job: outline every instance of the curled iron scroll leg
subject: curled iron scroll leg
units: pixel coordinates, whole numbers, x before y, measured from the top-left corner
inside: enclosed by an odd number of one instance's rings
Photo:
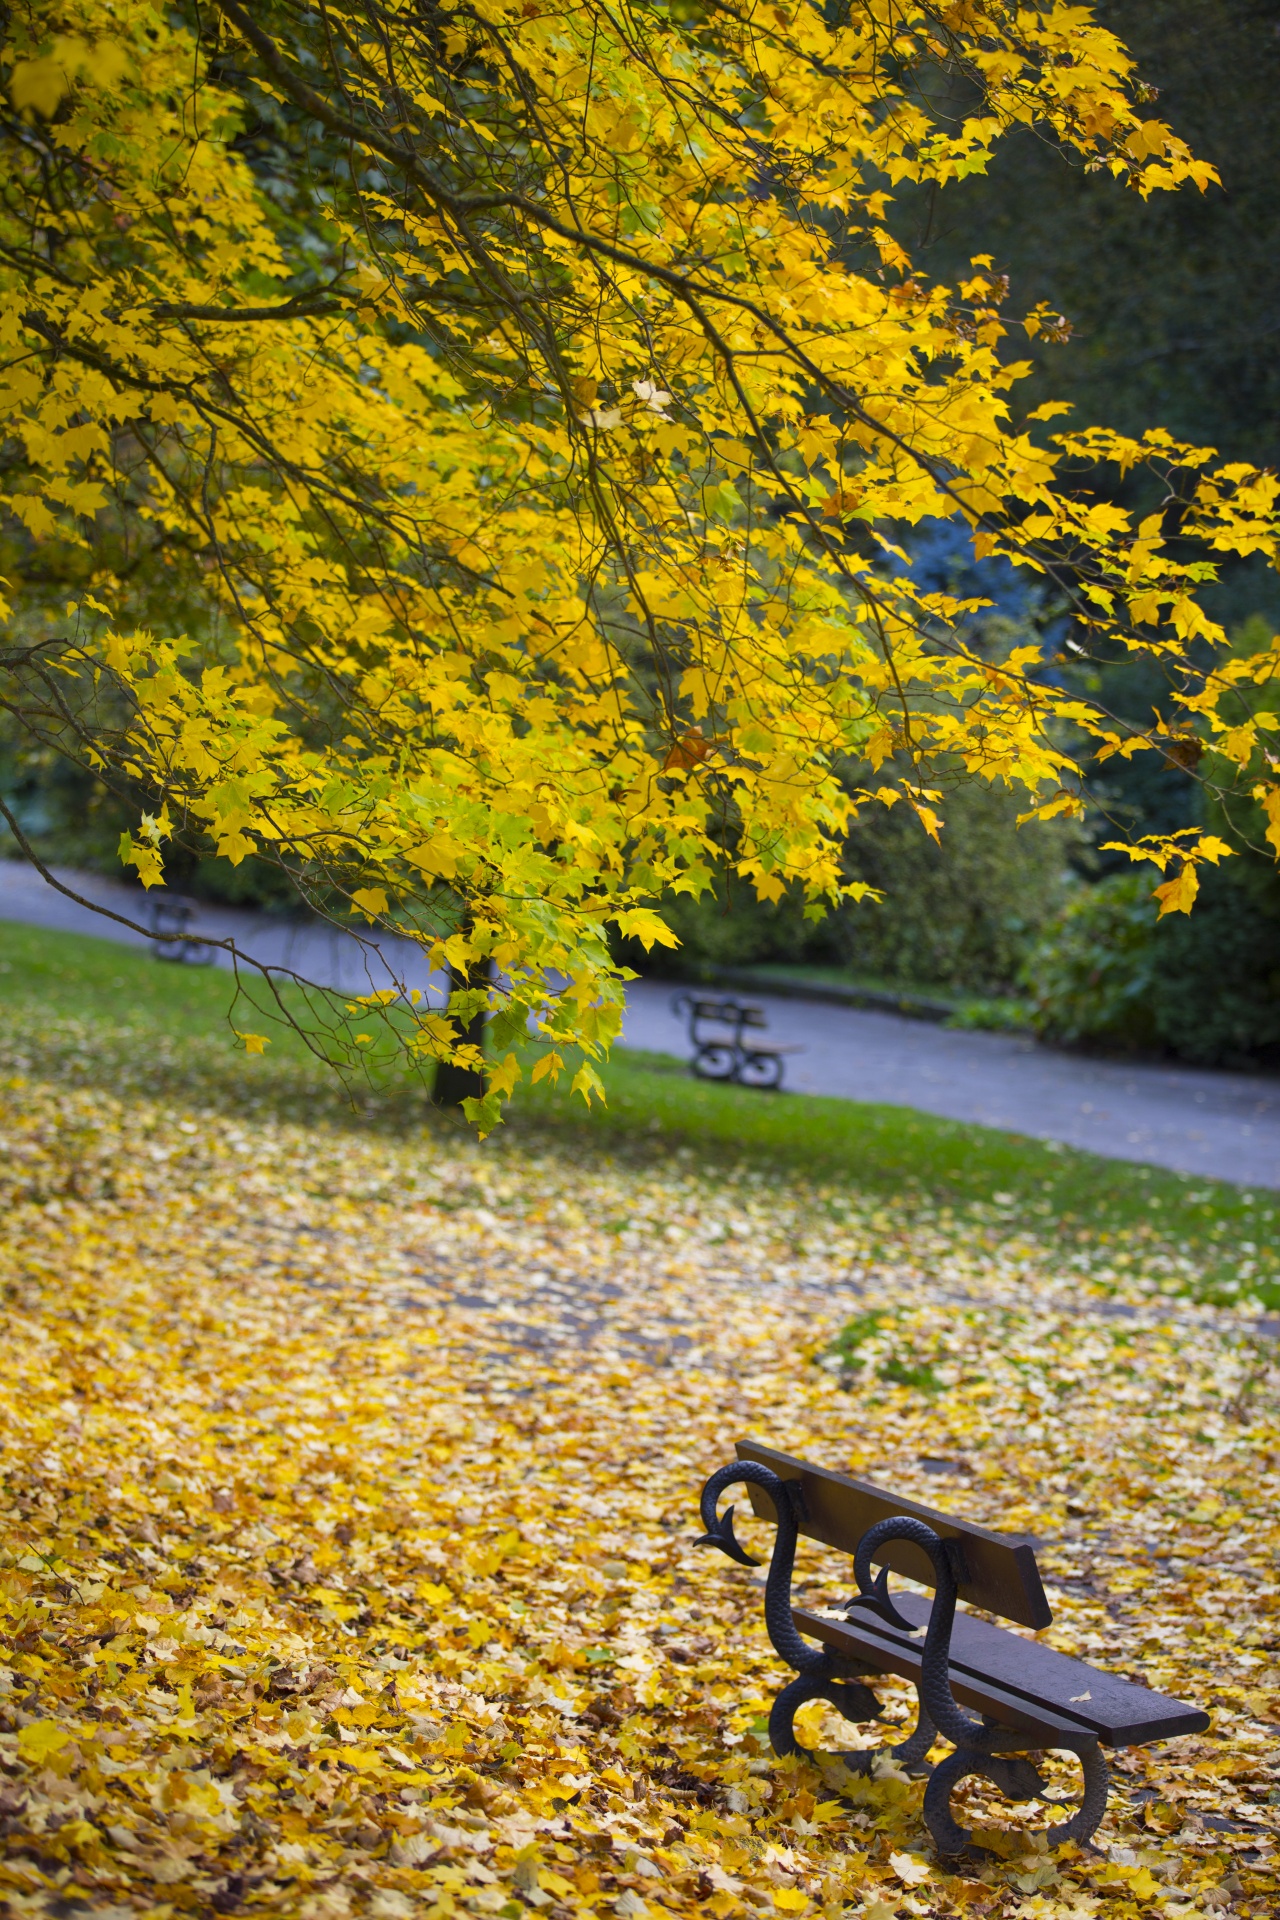
[[[809,1758],[819,1757],[796,1740],[794,1718],[801,1707],[813,1699],[825,1699],[846,1719],[856,1724],[879,1719],[881,1711],[879,1702],[869,1688],[854,1680],[841,1681],[818,1673],[804,1673],[785,1687],[775,1700],[769,1723],[770,1742],[778,1757],[797,1755]],[[852,1772],[871,1774],[878,1758],[912,1770],[928,1773],[927,1756],[939,1736],[926,1711],[921,1706],[914,1729],[901,1743],[868,1750],[841,1751],[837,1756]]]
[[[761,1563],[745,1551],[737,1539],[733,1522],[735,1507],[731,1504],[724,1514],[713,1521],[707,1532],[694,1541],[694,1545],[716,1548],[741,1565],[755,1566]]]
[[[769,1718],[769,1738],[774,1751],[780,1758],[795,1755],[813,1757],[811,1750],[802,1747],[794,1736],[794,1717],[802,1706],[815,1699],[824,1699],[850,1721],[857,1723],[880,1718],[880,1703],[870,1689],[855,1681],[840,1681],[818,1671],[803,1673],[783,1688],[775,1700]]]
[[[937,1730],[925,1709],[920,1705],[915,1727],[904,1741],[876,1748],[844,1753],[840,1756],[851,1771],[869,1775],[873,1773],[877,1760],[888,1761],[911,1772],[929,1774],[927,1757],[938,1737]]]
[[[769,1717],[768,1730],[772,1749],[780,1759],[804,1752],[796,1738],[794,1731],[794,1717],[800,1707],[812,1700],[824,1696],[825,1681],[810,1674],[801,1674],[783,1688],[774,1701]]]
[[[1043,1780],[1032,1762],[1024,1757],[1005,1758],[960,1747],[934,1769],[925,1794],[923,1816],[940,1854],[954,1858],[972,1850],[972,1833],[957,1823],[950,1810],[950,1796],[964,1778],[977,1774],[991,1779],[1010,1800],[1040,1799],[1049,1805],[1060,1804],[1045,1797]],[[1044,1837],[1052,1847],[1070,1841],[1080,1844],[1088,1841],[1105,1815],[1109,1788],[1109,1772],[1096,1742],[1089,1742],[1078,1750],[1084,1789],[1080,1804],[1069,1819],[1050,1827]]]
[[[888,1749],[893,1758],[903,1767],[910,1769],[923,1765],[938,1736],[937,1731],[924,1707],[920,1704],[916,1728],[905,1741]]]

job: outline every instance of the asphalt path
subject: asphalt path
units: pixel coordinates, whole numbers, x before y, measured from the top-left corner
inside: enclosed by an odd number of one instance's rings
[[[1280,1189],[1280,1078],[1097,1059],[1048,1049],[1023,1036],[956,1031],[901,1016],[754,993],[749,997],[767,1011],[769,1038],[798,1050],[786,1059],[787,1090],[896,1105],[1057,1141],[1110,1157],[1157,1164],[1194,1175]],[[230,941],[255,961],[296,971],[314,982],[354,993],[373,990],[396,979],[439,1000],[444,984],[407,942],[388,945],[385,959],[354,937],[312,921],[202,905],[192,931]],[[146,946],[147,937],[59,894],[23,861],[0,861],[0,917]],[[677,987],[646,979],[628,989],[623,1044],[684,1057],[689,1052],[684,1021],[671,1008]],[[106,878],[56,869],[57,877],[86,898],[146,927],[149,905],[141,890]],[[230,955],[214,951],[216,964],[231,965]]]
[[[438,1003],[448,996],[443,975],[430,971],[418,948],[409,941],[383,940],[380,948],[306,914],[272,914],[199,902],[187,931],[210,942],[233,942],[235,950],[210,945],[194,956],[229,970],[237,958],[293,973],[312,984],[356,995],[394,986],[417,988]],[[56,867],[51,870],[56,879],[90,905],[81,904],[49,884],[25,861],[0,860],[0,918],[101,937],[144,950],[152,944],[147,935],[157,894],[103,876]]]

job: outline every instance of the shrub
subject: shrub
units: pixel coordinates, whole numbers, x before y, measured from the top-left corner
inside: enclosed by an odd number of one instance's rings
[[[1156,1026],[1163,1044],[1177,1057],[1198,1065],[1233,1067],[1280,1064],[1280,887],[1270,863],[1246,854],[1203,879],[1201,896],[1191,916],[1166,917],[1157,930]]]
[[[1077,893],[1065,906],[1028,959],[1023,974],[1032,998],[1036,1029],[1043,1038],[1068,1045],[1095,1044],[1131,1050],[1155,1048],[1159,1041],[1155,1015],[1157,908],[1150,878],[1139,871],[1119,873]]]
[[[1238,1067],[1280,1064],[1280,886],[1266,862],[1247,854],[1204,876],[1200,898],[1190,916],[1168,916],[1158,921],[1151,874],[1137,871],[1114,875],[1081,892],[1065,908],[1026,964],[1025,979],[1033,999],[1035,1025],[1043,1038],[1067,1044],[1162,1052],[1199,1066]]]
[[[829,922],[805,921],[800,905],[788,899],[773,906],[756,900],[748,883],[736,880],[728,888],[722,875],[714,888],[695,900],[687,895],[667,897],[661,910],[681,943],[677,950],[655,948],[649,957],[628,949],[627,962],[643,971],[667,970],[681,977],[711,979],[718,968],[743,966],[763,961],[813,961],[831,958]]]
[[[681,942],[679,950],[645,956],[628,948],[625,959],[642,970],[666,969],[690,977],[710,977],[717,968],[765,961],[831,965],[905,986],[929,986],[996,994],[1016,983],[1022,963],[1062,900],[1072,829],[1057,822],[1015,830],[1016,799],[1002,790],[972,782],[946,794],[941,845],[932,841],[906,806],[867,809],[853,828],[846,850],[846,872],[882,891],[883,900],[842,907],[821,921],[807,920],[797,902],[759,903],[744,882],[694,900],[684,896],[664,901],[663,911]]]
[[[849,839],[845,860],[850,877],[866,881],[882,893],[884,899],[842,909],[833,928],[844,963],[860,973],[906,984],[932,985],[982,993],[1007,991],[1017,980],[1027,956],[1062,903],[1073,828],[1065,823],[1015,825],[1023,804],[1005,790],[974,781],[947,793],[943,806],[946,824],[936,844],[904,805],[864,812]]]

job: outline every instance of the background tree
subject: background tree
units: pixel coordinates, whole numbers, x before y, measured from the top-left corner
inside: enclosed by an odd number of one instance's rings
[[[1273,0],[1222,0],[1210,17],[1196,0],[1101,0],[1094,13],[1126,44],[1161,113],[1219,176],[1202,194],[1169,194],[1148,201],[1115,192],[1111,181],[1029,127],[1012,129],[985,173],[949,183],[944,191],[910,186],[896,194],[890,222],[918,263],[947,281],[963,272],[973,251],[990,250],[1018,305],[1044,305],[1065,317],[1071,331],[1065,347],[1043,336],[1024,347],[1035,372],[1016,392],[1019,412],[1050,398],[1071,400],[1079,420],[1139,434],[1156,421],[1180,439],[1214,446],[1228,458],[1270,463],[1280,434],[1280,371],[1275,350],[1280,311],[1280,209],[1274,162],[1280,142],[1280,9]],[[1232,583],[1235,617],[1259,610],[1248,585]],[[1263,570],[1249,569],[1253,592],[1273,593]]]
[[[1027,129],[1018,129],[996,150],[987,173],[950,184],[944,193],[901,190],[891,220],[916,259],[945,280],[961,270],[975,249],[989,248],[1019,305],[1043,303],[1066,318],[1070,337],[1009,347],[1033,360],[1034,373],[1015,393],[1020,411],[1052,395],[1073,403],[1073,418],[1138,431],[1156,419],[1180,438],[1215,446],[1227,459],[1273,462],[1280,422],[1275,350],[1280,238],[1274,159],[1280,142],[1280,11],[1271,0],[1224,0],[1211,17],[1193,0],[1102,0],[1097,16],[1125,42],[1158,95],[1158,108],[1221,177],[1202,194],[1164,195],[1143,205]],[[1143,756],[1090,769],[1090,787],[1101,804],[1089,827],[1095,851],[1082,868],[1084,892],[1047,936],[1027,975],[1046,1033],[1061,1039],[1156,1049],[1206,1065],[1273,1064],[1280,1055],[1280,979],[1274,962],[1280,883],[1254,817],[1216,807],[1195,773],[1173,758]],[[1096,850],[1098,842],[1207,823],[1237,851],[1209,880],[1190,923],[1162,920],[1121,853]],[[1274,573],[1262,556],[1228,560],[1206,601],[1249,650],[1265,641],[1280,611]],[[1121,650],[1087,663],[1088,691],[1131,721],[1173,709],[1159,665]],[[1119,481],[1112,497],[1131,502],[1132,482]]]

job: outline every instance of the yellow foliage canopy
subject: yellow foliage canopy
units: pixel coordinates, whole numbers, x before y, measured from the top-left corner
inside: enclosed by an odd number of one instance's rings
[[[137,0],[14,6],[4,76],[7,195],[0,209],[0,393],[9,450],[0,478],[11,623],[4,698],[28,731],[152,797],[122,856],[152,885],[171,839],[282,862],[306,897],[346,900],[362,925],[397,925],[504,1013],[504,1028],[599,1050],[617,1030],[621,989],[606,930],[671,942],[655,904],[668,889],[699,891],[724,857],[765,898],[839,899],[841,842],[858,807],[902,795],[934,833],[940,765],[1024,790],[1029,815],[1079,809],[1083,764],[1097,752],[1168,751],[1160,722],[1128,730],[1054,677],[1034,644],[995,662],[967,637],[959,601],[922,590],[893,561],[895,531],[929,516],[963,516],[980,546],[1048,577],[1071,601],[1081,637],[1159,655],[1192,731],[1271,813],[1272,776],[1247,717],[1280,652],[1238,659],[1196,597],[1220,554],[1275,553],[1277,481],[1151,431],[1142,440],[1016,424],[1009,396],[1026,368],[1000,359],[1002,282],[984,257],[958,290],[926,284],[884,223],[892,186],[981,172],[1002,133],[1028,123],[1143,195],[1214,179],[1149,109],[1123,48],[1082,6],[855,1],[831,22],[808,0],[717,10],[482,0],[465,11],[374,0],[319,11],[297,0],[161,19]],[[1139,519],[1078,489],[1079,467],[1152,468],[1173,507]],[[1194,833],[1135,848],[1168,870],[1163,907],[1189,907],[1204,846]],[[469,1061],[465,999],[457,1019],[422,1014],[405,1042],[419,1056]],[[974,111],[945,123],[930,111],[928,77],[942,66],[969,77]],[[489,1125],[520,1069],[508,1055],[476,1116]],[[1036,310],[1026,329],[1053,335],[1061,320]],[[848,777],[892,763],[893,785]]]

